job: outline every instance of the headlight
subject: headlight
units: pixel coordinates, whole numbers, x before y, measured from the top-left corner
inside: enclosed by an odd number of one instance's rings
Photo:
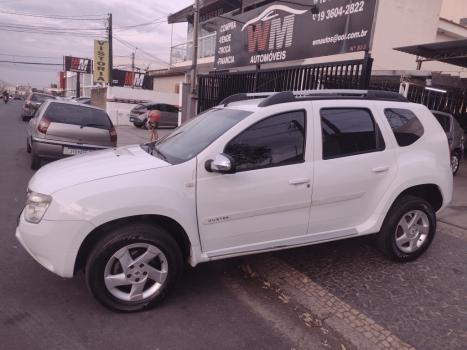
[[[30,192],[27,199],[25,208],[24,213],[25,220],[31,223],[39,223],[42,219],[46,212],[52,200],[51,196],[38,193],[34,192]]]

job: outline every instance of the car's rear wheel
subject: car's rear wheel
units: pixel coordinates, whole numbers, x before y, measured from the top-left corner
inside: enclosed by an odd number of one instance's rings
[[[140,128],[144,125],[143,124],[137,123],[133,123],[134,126],[138,128]]]
[[[166,230],[159,226],[144,224],[131,224],[113,230],[107,233],[103,239],[94,247],[86,264],[86,280],[89,290],[100,303],[113,310],[124,312],[133,312],[151,308],[158,304],[169,292],[177,281],[182,270],[182,257],[180,249],[175,241]]]
[[[394,260],[402,262],[412,261],[416,259],[426,251],[430,245],[434,237],[436,230],[436,218],[434,210],[428,202],[421,198],[413,196],[401,196],[394,204],[388,214],[378,235],[378,244],[381,250],[389,257]]]
[[[460,162],[460,156],[458,152],[453,152],[453,154],[451,156],[451,168],[453,175],[456,175],[457,171],[458,173]]]
[[[31,153],[31,149],[32,151],[31,146],[29,142],[29,139],[27,139],[27,146],[26,144],[27,153]]]

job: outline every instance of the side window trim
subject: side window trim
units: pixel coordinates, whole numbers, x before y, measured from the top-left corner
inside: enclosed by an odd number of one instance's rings
[[[321,141],[322,149],[321,156],[322,160],[329,160],[358,155],[379,152],[383,152],[386,148],[386,143],[384,138],[384,134],[381,130],[381,127],[378,123],[371,109],[367,107],[358,107],[354,106],[344,107],[346,106],[332,107],[328,106],[326,107],[321,107],[319,110],[319,116],[321,131]],[[322,125],[323,121],[321,113],[322,110],[339,110],[337,109],[354,110],[362,110],[367,111],[371,119],[376,139],[375,142],[376,146],[375,149],[364,151],[355,152],[349,153],[333,156],[324,156],[324,146],[323,148],[324,141],[323,130]]]
[[[258,170],[276,167],[280,167],[285,166],[304,163],[306,158],[307,134],[307,127],[308,123],[307,118],[307,112],[305,108],[302,108],[294,110],[280,112],[263,118],[250,125],[246,128],[230,139],[225,145],[222,152],[225,152],[230,143],[243,133],[249,129],[262,122],[268,119],[276,117],[284,114],[298,112],[302,112],[304,119],[304,131],[303,154],[303,159],[299,162],[294,163],[290,164],[276,165],[271,165],[255,168],[249,169],[245,169],[237,170],[237,172],[253,171]]]

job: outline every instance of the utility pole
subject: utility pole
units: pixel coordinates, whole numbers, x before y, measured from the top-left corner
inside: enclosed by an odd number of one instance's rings
[[[112,33],[112,13],[108,13],[108,33],[109,53],[109,86],[113,86],[113,51],[112,38],[113,40]]]
[[[80,91],[81,87],[80,86],[80,72],[77,72],[76,79],[77,77],[76,84],[76,98],[79,98],[81,96]]]
[[[199,15],[199,0],[195,0],[194,5],[194,13],[193,36],[193,50],[191,80],[191,100],[190,113],[189,117],[193,117],[196,115],[197,95],[197,65],[198,47]]]
[[[132,74],[133,80],[132,87],[134,90],[135,84],[135,52],[132,52],[131,56],[132,62]]]

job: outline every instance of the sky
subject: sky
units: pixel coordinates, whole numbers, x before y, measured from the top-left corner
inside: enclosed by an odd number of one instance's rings
[[[186,41],[186,24],[167,25],[167,15],[192,4],[194,0],[37,0],[0,0],[0,61],[22,61],[31,62],[62,63],[65,55],[87,58],[93,58],[93,39],[105,38],[107,34],[105,30],[107,13],[112,13],[115,37],[122,41],[113,40],[114,52],[114,67],[130,69],[131,65],[131,52],[135,51],[136,65],[144,69],[167,68],[170,57],[171,42],[175,45]],[[12,85],[29,85],[40,88],[50,86],[51,83],[57,83],[60,66],[25,65],[12,63],[0,62],[0,80]],[[130,26],[150,23],[151,24],[135,27]],[[55,18],[37,17],[43,15]],[[62,33],[50,33],[58,30]]]

